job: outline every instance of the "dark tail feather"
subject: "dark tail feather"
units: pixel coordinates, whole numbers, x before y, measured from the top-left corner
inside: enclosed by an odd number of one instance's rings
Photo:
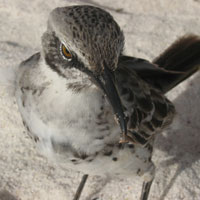
[[[156,77],[151,77],[151,81],[149,78],[149,82],[159,89],[164,93],[168,92],[170,90],[183,81],[189,77],[199,69],[200,63],[200,37],[193,35],[188,35],[181,38],[174,43],[163,53],[158,57],[154,59],[153,63],[166,70],[166,71],[170,70],[170,73],[166,73]],[[181,72],[179,73],[171,73],[172,71],[177,72]]]

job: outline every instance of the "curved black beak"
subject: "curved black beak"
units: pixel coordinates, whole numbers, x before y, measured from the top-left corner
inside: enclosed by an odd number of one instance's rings
[[[126,117],[125,117],[121,102],[121,101],[114,83],[114,76],[112,72],[107,68],[106,64],[104,64],[104,69],[101,75],[95,77],[95,80],[99,86],[103,91],[107,97],[108,100],[111,105],[115,116],[117,121],[119,123],[122,133],[124,139],[127,134],[127,126]]]

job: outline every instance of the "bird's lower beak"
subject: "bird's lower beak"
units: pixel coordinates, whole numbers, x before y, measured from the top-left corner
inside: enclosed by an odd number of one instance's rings
[[[111,105],[116,119],[120,126],[122,133],[123,136],[126,136],[127,132],[127,126],[126,117],[125,117],[121,102],[121,101],[114,83],[114,77],[110,70],[105,66],[104,65],[104,69],[101,75],[95,78],[98,84],[105,94],[108,100]]]

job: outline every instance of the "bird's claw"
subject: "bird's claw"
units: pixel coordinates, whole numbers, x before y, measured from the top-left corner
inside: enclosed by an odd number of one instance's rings
[[[119,142],[121,144],[128,143],[130,140],[128,136],[124,133],[122,133],[122,137],[121,135]]]

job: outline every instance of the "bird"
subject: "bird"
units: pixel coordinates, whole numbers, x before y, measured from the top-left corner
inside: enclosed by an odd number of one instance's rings
[[[47,24],[47,29],[41,37],[41,51],[36,53],[21,63],[17,72],[16,85],[16,99],[21,116],[28,133],[35,143],[41,154],[71,169],[85,173],[73,199],[78,200],[89,175],[96,175],[112,177],[129,178],[141,177],[143,184],[140,200],[147,200],[156,170],[152,158],[155,137],[171,124],[176,114],[175,105],[164,95],[169,91],[199,70],[200,60],[200,37],[192,34],[181,37],[151,62],[144,59],[125,55],[124,50],[125,37],[123,32],[110,13],[100,8],[88,5],[77,5],[65,7],[58,7],[51,11]]]

